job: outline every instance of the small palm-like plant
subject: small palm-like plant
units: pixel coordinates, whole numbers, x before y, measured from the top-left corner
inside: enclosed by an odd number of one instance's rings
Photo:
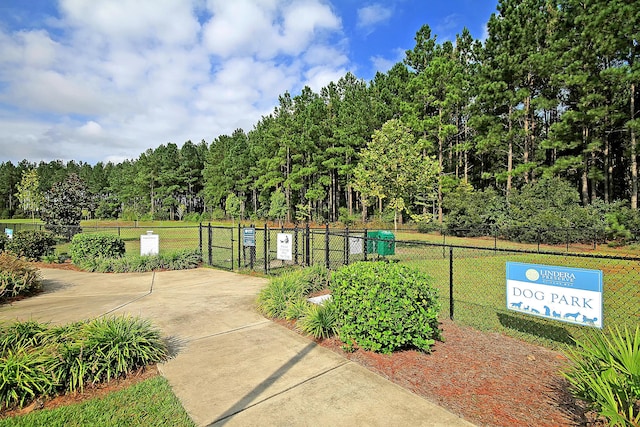
[[[307,312],[298,322],[298,327],[304,332],[318,339],[323,338],[328,338],[338,333],[337,317],[337,313],[335,305],[332,301],[327,301],[322,305],[312,304],[308,304]]]
[[[600,414],[608,419],[611,425],[618,426],[632,426],[636,427],[640,425],[640,326],[636,326],[635,330],[614,328],[607,333],[598,333],[592,337],[576,343],[577,347],[566,352],[573,365],[564,375],[569,382],[574,396],[586,402]]]

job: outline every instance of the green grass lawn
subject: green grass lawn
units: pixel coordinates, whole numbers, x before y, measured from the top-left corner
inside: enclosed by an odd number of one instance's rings
[[[638,262],[625,260],[585,258],[537,254],[526,254],[460,249],[454,249],[453,276],[454,317],[456,321],[483,330],[497,331],[552,347],[573,342],[573,338],[581,338],[592,332],[593,328],[549,320],[512,311],[506,309],[506,261],[602,270],[604,279],[603,314],[605,327],[635,326],[640,320],[640,282]],[[440,290],[443,306],[442,315],[449,317],[449,262],[448,251],[443,258],[442,248],[434,248],[430,252],[424,251],[414,259],[406,261],[404,256],[398,254],[395,258],[432,276],[436,287]]]
[[[35,411],[29,414],[10,418],[0,419],[0,426],[14,427],[25,426],[69,427],[100,426],[195,426],[180,403],[166,380],[162,376],[157,376],[106,396],[71,405],[48,410]]]

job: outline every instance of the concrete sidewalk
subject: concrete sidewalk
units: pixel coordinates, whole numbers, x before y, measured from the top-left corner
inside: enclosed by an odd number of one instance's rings
[[[168,337],[174,357],[160,366],[160,371],[168,380],[187,411],[197,425],[261,426],[348,425],[387,426],[391,425],[466,426],[470,424],[440,407],[408,391],[293,332],[270,321],[256,312],[254,302],[259,289],[268,282],[264,279],[209,269],[132,274],[104,274],[48,269],[43,271],[45,293],[0,308],[0,320],[36,320],[61,324],[108,314],[131,314],[150,319]]]

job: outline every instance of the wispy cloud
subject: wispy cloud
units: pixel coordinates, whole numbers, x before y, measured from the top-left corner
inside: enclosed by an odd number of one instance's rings
[[[368,34],[374,31],[376,26],[387,21],[393,16],[393,12],[392,8],[386,7],[380,4],[372,4],[372,5],[363,7],[357,10],[357,28],[364,31]]]
[[[405,49],[397,48],[393,50],[393,55],[390,57],[374,56],[370,58],[371,61],[375,70],[375,71],[385,73],[394,66],[397,62],[402,62],[405,56]]]

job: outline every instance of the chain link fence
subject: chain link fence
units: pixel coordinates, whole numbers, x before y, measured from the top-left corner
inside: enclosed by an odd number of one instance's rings
[[[275,275],[302,266],[321,264],[332,270],[357,261],[382,260],[407,264],[428,274],[440,292],[442,306],[441,315],[481,330],[496,331],[551,347],[572,343],[594,329],[589,326],[593,319],[580,312],[578,306],[567,306],[567,312],[558,313],[557,318],[547,317],[540,310],[526,305],[519,311],[508,309],[506,301],[506,262],[602,271],[604,279],[602,298],[603,302],[602,321],[605,327],[635,326],[640,320],[640,257],[602,255],[593,253],[570,253],[562,251],[545,251],[535,244],[525,248],[500,248],[495,245],[471,246],[396,239],[394,234],[384,230],[363,230],[297,227],[293,228],[254,228],[255,246],[245,246],[242,237],[246,227],[239,226],[234,241],[241,243],[233,250],[238,250],[237,265],[240,270],[246,269]],[[570,312],[576,315],[573,323],[562,317]]]
[[[417,240],[418,235],[405,232],[395,234],[385,230],[314,228],[307,226],[290,228],[246,225],[239,224],[233,227],[201,224],[189,227],[166,227],[82,226],[82,233],[108,233],[120,236],[125,242],[127,253],[140,253],[141,236],[150,231],[159,236],[161,253],[179,250],[200,250],[204,264],[224,269],[275,275],[305,266],[321,264],[332,270],[359,261],[385,260],[389,262],[400,262],[420,270],[432,277],[434,286],[439,289],[442,316],[482,330],[496,331],[552,347],[573,342],[593,330],[589,324],[590,318],[577,307],[567,307],[567,313],[541,313],[545,308],[524,305],[520,311],[507,308],[506,264],[510,262],[601,271],[603,276],[602,323],[605,327],[636,326],[640,321],[640,257],[607,255],[584,251],[568,252],[568,247],[553,251],[537,243],[507,247],[495,236],[478,240],[478,245],[464,245],[450,235],[441,240]],[[0,223],[0,229],[11,228],[15,232],[31,229],[43,229],[43,225]],[[68,243],[60,242],[56,251],[62,253],[68,251]],[[568,322],[562,316],[571,313],[578,322]]]

